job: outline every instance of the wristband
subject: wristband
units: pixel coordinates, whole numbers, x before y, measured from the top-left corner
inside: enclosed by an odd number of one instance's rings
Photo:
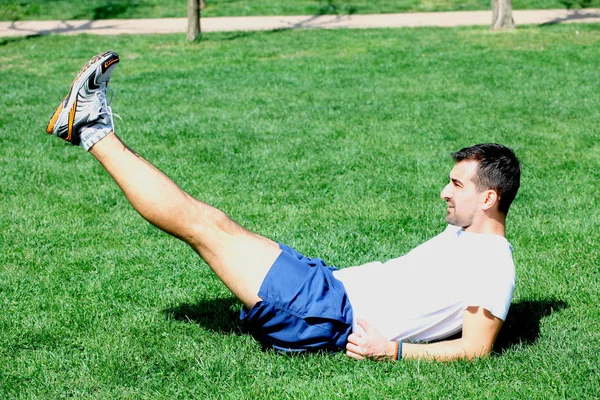
[[[402,340],[396,342],[396,355],[395,360],[398,361],[402,359]]]

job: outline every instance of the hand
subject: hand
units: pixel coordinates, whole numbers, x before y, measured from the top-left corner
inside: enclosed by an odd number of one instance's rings
[[[356,332],[351,334],[348,338],[348,342],[346,346],[346,356],[360,360],[366,358],[380,361],[394,356],[395,348],[395,343],[386,339],[383,335],[368,323],[367,321],[358,319],[357,322],[359,326],[363,328],[364,333]]]

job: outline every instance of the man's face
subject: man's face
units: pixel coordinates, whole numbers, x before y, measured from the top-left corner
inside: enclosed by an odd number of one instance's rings
[[[450,182],[445,186],[440,195],[446,201],[448,206],[446,220],[449,224],[461,227],[467,230],[472,224],[477,212],[480,208],[482,200],[482,192],[478,192],[476,185],[473,179],[476,173],[476,169],[479,164],[475,161],[460,161],[454,166],[449,175]]]

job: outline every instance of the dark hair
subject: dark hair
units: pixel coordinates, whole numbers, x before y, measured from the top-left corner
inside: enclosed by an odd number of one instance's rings
[[[499,198],[499,211],[506,215],[517,193],[520,186],[520,181],[521,165],[514,152],[507,147],[499,144],[489,143],[485,144],[479,144],[464,148],[451,154],[453,159],[457,162],[464,161],[476,161],[478,164],[474,181],[479,191],[482,191],[490,189],[496,191]]]

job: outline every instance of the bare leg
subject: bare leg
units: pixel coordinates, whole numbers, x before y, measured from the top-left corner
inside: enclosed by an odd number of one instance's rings
[[[120,187],[133,207],[141,216],[160,229],[188,243],[208,264],[234,295],[250,308],[260,299],[257,294],[264,278],[281,251],[277,244],[269,239],[247,231],[227,217],[224,213],[191,197],[159,170],[128,148],[113,132],[90,148],[90,153],[100,162]]]

